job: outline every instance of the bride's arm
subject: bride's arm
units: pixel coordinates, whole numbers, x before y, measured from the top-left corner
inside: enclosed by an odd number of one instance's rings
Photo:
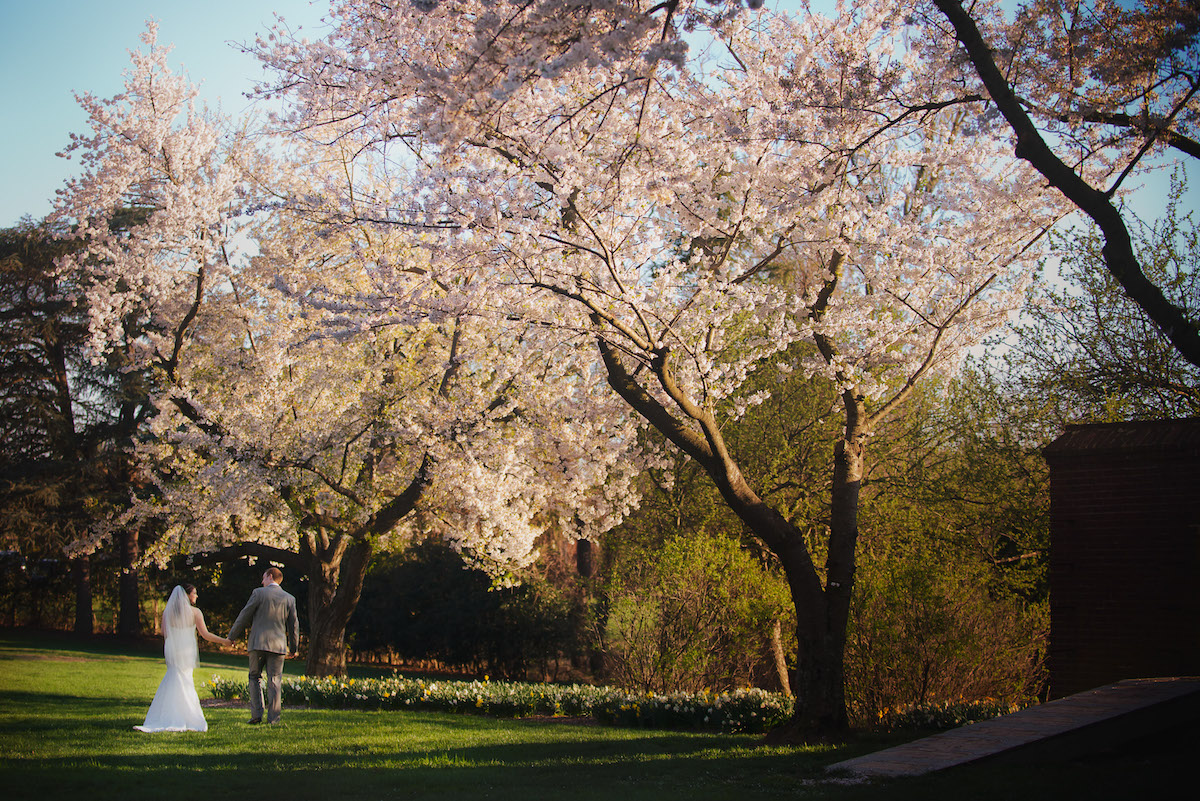
[[[200,609],[193,607],[196,629],[203,638],[211,642],[218,643],[224,645],[232,645],[232,641],[226,638],[215,635],[209,632],[206,627],[203,615]]]

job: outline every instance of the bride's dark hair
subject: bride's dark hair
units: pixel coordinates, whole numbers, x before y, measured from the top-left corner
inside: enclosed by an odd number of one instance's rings
[[[183,589],[186,594],[190,595],[196,589],[194,585],[189,583],[185,583],[180,585]]]

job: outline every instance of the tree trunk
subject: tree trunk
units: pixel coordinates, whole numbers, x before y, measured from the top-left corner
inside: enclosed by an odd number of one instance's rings
[[[360,598],[363,582],[373,549],[370,543],[356,540],[344,533],[329,539],[323,531],[301,536],[301,554],[309,563],[308,578],[309,636],[305,670],[307,675],[319,677],[344,675],[346,670],[345,633],[348,622]]]
[[[781,690],[786,695],[791,696],[792,692],[788,668],[782,640],[782,621],[777,617],[772,623],[770,639],[770,647],[773,663]]]
[[[800,532],[789,520],[759,497],[748,484],[729,451],[713,414],[693,403],[677,386],[668,366],[668,352],[658,350],[651,365],[663,389],[699,430],[673,415],[627,372],[617,351],[598,338],[610,386],[659,431],[706,470],[729,508],[780,560],[797,614],[798,663],[794,681],[795,709],[792,720],[772,733],[768,739],[783,742],[838,737],[848,729],[844,689],[844,650],[857,535],[857,505],[862,474],[865,419],[863,401],[849,392],[844,394],[847,421],[845,438],[838,446],[835,457],[829,549],[824,583]]]
[[[94,633],[94,620],[90,574],[90,558],[85,555],[71,560],[71,569],[76,599],[74,625],[73,629],[76,634],[90,635]]]
[[[797,616],[797,663],[791,688],[796,702],[791,720],[771,732],[767,738],[770,742],[785,743],[837,737],[848,729],[843,682],[844,632],[830,631],[828,590],[813,592],[803,573],[791,559],[780,557],[791,589]]]
[[[139,546],[137,532],[123,527],[117,536],[120,564],[120,572],[118,584],[118,636],[138,636],[142,633],[139,603],[139,577],[136,565],[139,555]]]
[[[848,728],[844,689],[844,657],[850,605],[856,568],[856,555],[858,532],[858,512],[865,457],[864,411],[861,399],[847,399],[846,404],[846,435],[835,447],[833,482],[831,494],[830,529],[826,570],[823,617],[820,630],[812,633],[818,641],[810,644],[814,652],[821,655],[821,665],[812,667],[819,675],[817,682],[822,691],[829,695],[822,714],[831,716],[824,722],[831,728],[839,731]]]
[[[844,668],[845,624],[848,618],[849,595],[853,568],[853,542],[849,543],[851,559],[835,559],[835,554],[845,551],[846,532],[831,528],[827,580],[824,587],[799,530],[772,508],[757,498],[739,475],[724,473],[717,482],[730,506],[757,537],[767,544],[780,559],[797,615],[797,665],[792,686],[795,702],[794,717],[767,738],[775,743],[830,739],[839,736],[848,729],[844,689]],[[838,490],[835,481],[834,506],[839,505]]]
[[[773,741],[786,742],[837,737],[849,729],[844,690],[844,653],[857,533],[857,502],[862,469],[862,449],[860,437],[856,447],[838,447],[835,462],[829,549],[824,586],[798,529],[754,495],[738,472],[721,472],[715,477],[728,503],[750,529],[779,557],[797,614],[797,667],[794,677],[795,712],[791,721],[772,734]]]
[[[591,578],[595,575],[597,559],[595,545],[592,541],[584,539],[578,539],[576,542],[576,550],[575,557],[577,574],[584,578]]]
[[[844,665],[847,626],[856,565],[859,502],[865,461],[865,443],[868,429],[865,405],[862,398],[846,391],[843,397],[846,420],[844,436],[835,447],[829,535],[824,587],[818,599],[799,597],[792,589],[797,612],[798,660],[795,715],[775,736],[778,740],[788,740],[814,733],[822,736],[838,734],[848,729],[849,723],[845,702]],[[789,559],[780,559],[790,580],[795,567],[789,568]]]

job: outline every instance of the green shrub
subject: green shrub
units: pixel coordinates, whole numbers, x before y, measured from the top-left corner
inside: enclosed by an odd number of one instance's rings
[[[752,683],[769,659],[772,632],[778,620],[790,617],[790,601],[785,584],[760,565],[739,543],[726,537],[699,534],[674,536],[654,548],[626,547],[611,570],[605,589],[607,603],[600,638],[611,683],[645,692],[699,692],[708,687],[728,689]]]
[[[860,725],[871,725],[887,710],[921,710],[956,709],[966,704],[1011,706],[1037,695],[1045,679],[1046,605],[1026,602],[1014,597],[996,597],[989,591],[986,567],[931,544],[910,544],[907,551],[880,552],[860,560],[847,640],[846,665],[847,700],[853,720]]]

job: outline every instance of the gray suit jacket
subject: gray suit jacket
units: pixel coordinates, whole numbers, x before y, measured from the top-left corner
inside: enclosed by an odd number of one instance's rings
[[[255,589],[246,605],[236,619],[228,635],[229,640],[235,640],[249,627],[248,649],[283,654],[293,653],[298,650],[299,630],[295,599],[278,585],[275,584]]]

